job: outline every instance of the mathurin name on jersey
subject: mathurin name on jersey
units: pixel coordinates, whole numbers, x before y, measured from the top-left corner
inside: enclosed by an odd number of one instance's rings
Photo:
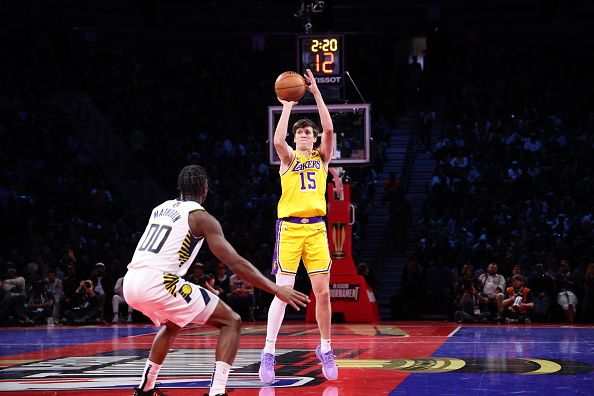
[[[159,217],[169,217],[174,223],[180,219],[181,219],[181,216],[178,211],[173,209],[168,208],[164,208],[159,210],[155,210],[153,213],[153,218],[155,219]]]

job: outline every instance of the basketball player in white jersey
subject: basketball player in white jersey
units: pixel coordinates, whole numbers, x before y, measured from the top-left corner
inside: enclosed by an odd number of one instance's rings
[[[304,307],[309,300],[307,296],[288,287],[280,287],[266,278],[249,262],[238,254],[225,238],[219,222],[202,207],[208,191],[208,178],[205,170],[196,164],[182,168],[178,178],[179,199],[167,201],[153,209],[146,229],[136,249],[124,279],[124,296],[129,305],[142,312],[153,321],[156,326],[162,326],[155,338],[138,387],[134,389],[134,396],[165,395],[162,391],[155,387],[156,378],[170,348],[180,330],[189,323],[206,324],[220,328],[220,336],[216,347],[214,372],[208,396],[226,396],[225,389],[231,365],[235,358],[239,343],[241,321],[240,316],[216,296],[198,285],[185,281],[183,277],[196,256],[205,239],[212,253],[233,271],[254,285],[275,295],[295,308]]]

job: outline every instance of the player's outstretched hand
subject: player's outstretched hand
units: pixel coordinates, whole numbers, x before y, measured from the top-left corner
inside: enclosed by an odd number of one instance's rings
[[[279,286],[276,291],[275,294],[278,298],[292,306],[295,310],[299,311],[301,309],[298,307],[306,307],[310,301],[308,296],[296,290],[289,286]]]
[[[306,69],[306,74],[305,72],[304,77],[306,81],[306,88],[311,94],[315,95],[315,94],[320,92],[318,87],[314,76],[310,69]]]

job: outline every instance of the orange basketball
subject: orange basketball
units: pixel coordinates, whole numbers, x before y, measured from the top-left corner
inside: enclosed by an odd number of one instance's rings
[[[299,101],[304,95],[306,91],[306,83],[304,78],[296,72],[292,71],[286,71],[279,75],[276,80],[274,85],[276,96],[279,98],[288,101]]]

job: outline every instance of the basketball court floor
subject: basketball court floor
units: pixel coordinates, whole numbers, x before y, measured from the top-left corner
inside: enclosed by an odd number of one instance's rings
[[[285,322],[277,346],[277,379],[269,388],[258,380],[259,357],[265,334],[265,322],[253,324],[244,323],[240,349],[229,380],[230,395],[324,396],[379,395],[488,395],[492,393],[554,395],[594,395],[594,326],[516,326],[506,325],[474,326],[440,322],[384,322],[380,324],[334,324],[333,344],[340,373],[339,381],[326,381],[313,351],[319,341],[316,325],[302,322]],[[116,325],[95,327],[44,327],[0,329],[0,395],[132,395],[131,387],[137,386],[156,328],[144,325]],[[201,395],[207,390],[213,365],[217,332],[208,327],[193,327],[184,330],[178,338],[163,367],[158,381],[168,395]]]

